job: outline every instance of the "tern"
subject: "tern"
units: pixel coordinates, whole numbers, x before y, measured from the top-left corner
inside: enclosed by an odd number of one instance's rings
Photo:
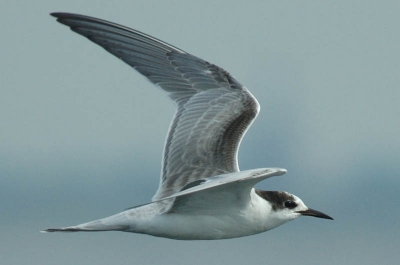
[[[182,240],[210,240],[236,238],[261,233],[277,227],[300,216],[310,216],[334,220],[330,216],[307,207],[299,197],[284,191],[266,191],[253,188],[257,183],[268,178],[285,174],[287,170],[280,168],[263,168],[240,171],[237,158],[239,146],[244,135],[258,114],[260,107],[255,97],[229,73],[221,68],[160,40],[133,29],[96,18],[70,13],[51,13],[57,21],[69,27],[73,31],[86,37],[123,61],[143,75],[151,82],[163,90],[176,105],[176,111],[170,126],[164,148],[161,174],[159,186],[150,203],[130,208],[124,211],[108,217],[74,226],[46,229],[41,232],[118,231],[147,234],[158,237]]]

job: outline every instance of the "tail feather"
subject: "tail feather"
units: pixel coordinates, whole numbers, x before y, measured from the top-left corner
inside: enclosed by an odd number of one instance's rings
[[[72,226],[59,228],[51,228],[39,231],[43,233],[54,232],[86,232],[109,231],[125,231],[129,229],[129,223],[126,222],[126,219],[123,214],[119,214],[106,218],[93,221],[81,224],[76,226]]]
[[[136,207],[116,214],[108,217],[73,226],[70,226],[58,228],[51,228],[45,229],[39,232],[45,233],[58,232],[84,232],[107,231],[122,231],[127,232],[142,233],[138,231],[142,231],[140,227],[142,223],[147,223],[147,220],[151,220],[154,216],[159,214],[160,210],[160,202],[156,203],[152,203],[141,206]]]
[[[116,229],[89,229],[73,227],[67,227],[63,228],[53,228],[45,229],[40,231],[41,233],[58,232],[90,232],[105,231],[118,230]]]
[[[44,233],[53,232],[74,232],[83,231],[80,229],[67,227],[65,228],[52,228],[41,230],[40,232]]]

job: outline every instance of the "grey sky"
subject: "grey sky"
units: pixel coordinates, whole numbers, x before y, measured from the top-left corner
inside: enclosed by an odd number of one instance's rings
[[[6,1],[0,17],[2,38],[0,69],[1,86],[0,95],[0,264],[129,264],[242,264],[252,262],[272,264],[393,264],[400,259],[400,213],[397,209],[400,196],[399,167],[400,155],[400,53],[399,16],[400,4],[396,1],[288,1],[198,1],[191,3],[184,1]],[[261,105],[261,113],[243,140],[239,155],[241,169],[265,167],[283,167],[289,171],[286,175],[264,181],[258,187],[273,190],[285,190],[299,196],[309,206],[331,215],[334,221],[311,218],[301,218],[266,233],[245,238],[210,242],[183,242],[125,233],[40,234],[39,230],[47,227],[71,225],[107,216],[134,205],[148,202],[157,188],[163,142],[174,110],[172,104],[162,93],[129,67],[94,44],[55,21],[48,13],[56,11],[74,12],[109,20],[147,33],[224,68],[231,73],[255,95]]]

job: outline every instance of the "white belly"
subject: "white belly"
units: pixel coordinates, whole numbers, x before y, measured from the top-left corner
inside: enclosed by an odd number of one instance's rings
[[[240,237],[256,234],[272,229],[288,221],[273,217],[275,216],[269,204],[264,200],[252,194],[252,199],[250,203],[236,208],[236,206],[216,209],[211,207],[209,211],[202,209],[202,211],[196,211],[168,212],[170,202],[166,201],[158,202],[134,208],[109,217],[76,226],[71,228],[78,229],[82,231],[102,231],[109,230],[148,234],[153,236],[185,240],[205,240],[224,239]]]
[[[268,218],[271,209],[264,200],[257,201],[247,207],[240,209],[230,209],[226,211],[197,214],[192,213],[188,214],[184,213],[169,213],[149,215],[141,220],[136,219],[135,224],[130,232],[149,234],[154,236],[185,240],[204,240],[223,239],[241,237],[255,234],[263,232],[279,226],[283,222],[272,220]],[[138,215],[133,213],[132,217],[138,217]]]
[[[149,234],[154,236],[185,240],[203,240],[235,238],[263,232],[265,230],[260,227],[258,228],[248,220],[240,216],[207,216],[203,215],[199,216],[189,215],[182,215],[173,213],[156,216],[142,225],[138,225],[133,232]]]

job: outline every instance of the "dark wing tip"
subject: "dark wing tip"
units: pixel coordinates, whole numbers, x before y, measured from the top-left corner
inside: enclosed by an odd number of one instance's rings
[[[54,17],[58,17],[60,15],[58,14],[62,14],[59,12],[53,12],[49,14]]]
[[[86,20],[101,23],[112,24],[115,26],[121,26],[114,23],[110,22],[100,19],[93,17],[83,15],[79,14],[64,12],[53,12],[49,14],[56,18],[58,22],[62,23],[61,21],[64,19],[69,19]]]
[[[50,15],[57,18],[57,19],[68,16],[82,16],[80,15],[70,13],[62,12],[53,12],[51,13],[50,14]]]
[[[84,15],[74,14],[75,13],[61,12],[53,12],[51,13],[50,14],[50,15],[57,18],[69,16],[72,17],[70,16],[81,17],[85,17]]]
[[[57,21],[63,24],[62,21],[63,19],[74,18],[82,19],[86,17],[87,16],[77,14],[62,12],[53,12],[49,14],[57,19]],[[67,26],[69,26],[68,24]]]

